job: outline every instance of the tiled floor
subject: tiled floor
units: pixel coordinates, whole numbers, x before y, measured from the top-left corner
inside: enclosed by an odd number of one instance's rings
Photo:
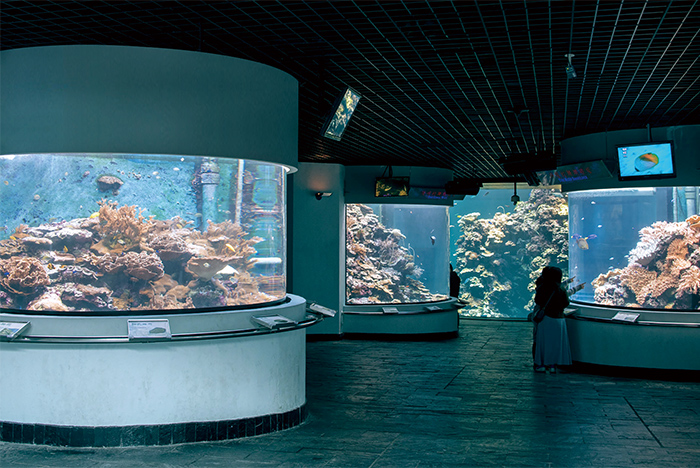
[[[475,466],[594,467],[700,467],[700,383],[618,377],[579,373],[533,374],[530,363],[530,324],[523,322],[462,320],[459,338],[435,342],[383,342],[346,340],[308,343],[307,396],[310,416],[302,426],[286,431],[242,440],[163,447],[92,449],[62,448],[0,443],[0,465],[7,467],[127,467],[136,466],[185,467],[439,467]]]

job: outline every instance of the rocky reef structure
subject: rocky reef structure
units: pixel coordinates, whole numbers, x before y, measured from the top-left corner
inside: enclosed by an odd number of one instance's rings
[[[478,212],[471,213],[460,218],[458,222],[461,234],[456,243],[456,271],[462,280],[459,298],[468,305],[462,311],[465,315],[496,317],[506,316],[525,317],[530,309],[535,286],[534,282],[544,267],[550,265],[559,267],[566,272],[568,268],[568,205],[566,199],[557,191],[549,189],[533,189],[528,200],[518,203],[512,213],[498,212],[491,218],[481,218]]]
[[[346,295],[348,304],[380,304],[430,302],[447,299],[446,295],[432,294],[419,279],[423,271],[414,263],[414,257],[403,243],[405,237],[400,230],[387,228],[381,222],[370,206],[359,204],[347,205],[346,218]]]
[[[672,222],[660,221],[641,229],[639,233],[640,239],[634,249],[629,252],[629,264],[625,268],[612,270],[597,277],[592,283],[596,303],[607,305],[626,307],[683,310],[699,310],[700,294],[700,217],[696,215],[683,222]]]
[[[116,202],[101,200],[98,212],[89,217],[49,223],[30,228],[26,225],[19,225],[10,239],[0,240],[0,307],[42,311],[146,310],[199,308],[246,305],[273,301],[284,297],[285,284],[266,277],[256,277],[249,272],[255,265],[255,244],[263,239],[252,237],[239,225],[226,221],[219,223],[209,222],[206,232],[197,231],[178,217],[165,221],[143,216],[137,206],[118,206]]]

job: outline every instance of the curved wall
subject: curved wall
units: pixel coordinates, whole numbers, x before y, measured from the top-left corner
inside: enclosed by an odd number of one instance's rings
[[[80,152],[197,155],[262,160],[296,167],[298,134],[298,85],[296,80],[286,73],[265,65],[236,58],[186,51],[132,47],[80,45],[43,47],[10,50],[0,53],[0,154]]]
[[[682,126],[624,130],[597,133],[569,138],[561,142],[562,161],[560,165],[565,165],[602,159],[613,175],[609,178],[590,181],[562,184],[562,190],[566,192],[576,190],[634,187],[683,186],[696,186],[700,177],[700,125],[686,125]],[[675,159],[677,177],[654,180],[639,180],[623,182],[618,181],[618,175],[616,145],[648,142],[649,141],[672,141]]]

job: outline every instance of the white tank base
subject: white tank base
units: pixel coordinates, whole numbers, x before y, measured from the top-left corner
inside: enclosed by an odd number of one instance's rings
[[[187,314],[100,317],[1,315],[0,321],[31,322],[27,331],[13,341],[0,342],[0,356],[4,377],[0,381],[0,441],[67,446],[108,446],[163,445],[189,442],[222,440],[263,434],[296,426],[306,418],[305,393],[306,327],[318,321],[306,314],[304,298],[290,295],[285,304],[253,309]],[[138,342],[126,337],[128,319],[146,321],[168,319],[172,335],[171,340]],[[266,329],[250,319],[261,316],[283,316],[295,323],[287,328]]]
[[[617,309],[610,307],[598,307],[576,303],[571,306],[578,310],[567,318],[567,327],[569,335],[573,361],[586,364],[632,368],[683,371],[700,371],[700,312],[649,311],[640,309]],[[620,312],[631,315],[627,321],[612,318]]]
[[[343,335],[349,338],[356,337],[370,338],[407,339],[413,338],[420,339],[445,339],[457,336],[459,327],[459,316],[455,298],[444,301],[428,304],[351,305],[347,305],[343,308],[342,323]]]

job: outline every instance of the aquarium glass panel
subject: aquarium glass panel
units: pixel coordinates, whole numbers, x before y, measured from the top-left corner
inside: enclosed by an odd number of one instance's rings
[[[698,310],[700,293],[700,225],[698,187],[660,187],[580,191],[569,194],[570,221],[570,275],[575,275],[578,281],[586,282],[586,287],[572,297],[578,301],[608,306],[683,311]]]
[[[285,169],[280,165],[239,159],[123,154],[29,154],[0,156],[0,309],[70,312],[105,312],[239,307],[280,301],[286,297],[286,269]]]
[[[558,266],[567,272],[568,236],[568,208],[566,199],[558,190],[546,189],[517,190],[520,200],[515,207],[511,201],[514,189],[483,189],[475,196],[467,196],[450,208],[451,263],[461,280],[459,298],[467,305],[459,312],[465,316],[499,318],[525,318],[533,305],[534,281],[546,265]]]
[[[434,302],[448,299],[449,289],[449,243],[447,206],[388,204],[347,204],[346,209],[346,303],[351,304],[378,304]]]

